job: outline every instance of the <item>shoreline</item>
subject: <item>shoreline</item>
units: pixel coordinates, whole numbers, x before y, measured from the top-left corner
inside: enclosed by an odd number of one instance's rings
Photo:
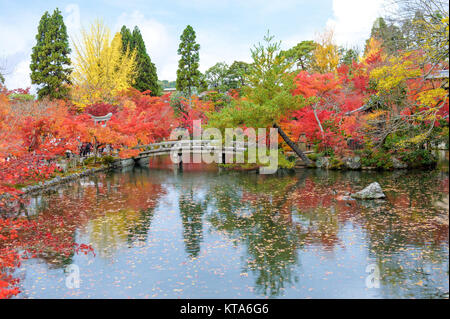
[[[23,192],[20,196],[33,194],[50,188],[59,185],[63,184],[98,173],[131,166],[135,167],[142,166],[136,158],[127,158],[125,159],[115,159],[114,162],[109,165],[104,164],[100,167],[88,168],[80,172],[73,173],[63,177],[58,176],[47,180],[45,180],[33,185],[25,186],[19,190]],[[316,161],[314,161],[314,165],[306,165],[302,163],[297,163],[293,168],[278,168],[276,175],[282,174],[288,172],[295,172],[306,169],[338,171],[376,171],[380,172],[391,171],[399,171],[424,170],[436,169],[437,165],[422,167],[392,167],[388,169],[378,167],[366,166],[361,166],[357,168],[351,168],[344,165],[338,167],[334,167],[331,165],[317,165]],[[252,173],[258,174],[258,167],[244,168],[237,166],[225,167],[217,166],[227,171],[232,171]],[[4,197],[8,196],[8,192],[0,195],[0,197]]]

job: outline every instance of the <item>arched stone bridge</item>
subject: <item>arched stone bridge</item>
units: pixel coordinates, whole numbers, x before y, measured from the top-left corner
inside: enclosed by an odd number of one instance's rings
[[[211,154],[214,152],[220,152],[223,161],[225,154],[234,154],[243,155],[249,145],[247,142],[235,141],[231,142],[231,145],[223,146],[221,140],[177,140],[173,141],[169,141],[144,145],[139,145],[132,148],[142,150],[135,159],[139,165],[147,165],[150,157],[166,155],[170,155],[173,151],[178,155],[187,152],[191,154]]]

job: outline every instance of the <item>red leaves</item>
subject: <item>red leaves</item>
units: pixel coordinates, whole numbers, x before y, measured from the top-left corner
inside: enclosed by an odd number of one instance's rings
[[[97,103],[87,106],[84,110],[84,112],[95,116],[104,116],[110,113],[114,114],[118,112],[119,110],[118,106],[113,105],[106,103]]]
[[[187,129],[191,135],[193,131],[193,120],[201,120],[203,125],[208,122],[207,113],[214,110],[214,106],[213,102],[209,101],[203,101],[197,98],[198,97],[193,97],[190,102],[183,98],[180,99],[180,102],[183,107],[183,111],[181,112],[180,123],[182,127]]]
[[[293,139],[298,140],[303,134],[308,142],[318,144],[320,149],[333,149],[336,151],[341,151],[347,148],[345,140],[347,137],[358,138],[360,137],[359,129],[362,123],[361,119],[356,120],[358,114],[348,115],[348,112],[363,106],[368,82],[368,76],[361,73],[360,66],[355,63],[350,67],[345,65],[340,67],[338,71],[338,76],[332,73],[322,74],[310,74],[305,71],[300,72],[295,79],[296,87],[293,92],[294,95],[301,95],[310,100],[310,104],[292,113],[292,120],[287,119],[284,124],[292,134]],[[323,132],[320,127],[322,125]]]
[[[339,87],[341,80],[332,73],[320,74],[319,73],[311,74],[305,71],[301,71],[296,77],[294,81],[295,81],[296,87],[293,92],[294,95],[302,95],[306,98],[322,96],[326,94],[333,94]]]
[[[20,267],[20,261],[24,259],[51,256],[59,256],[68,257],[75,253],[91,254],[95,257],[94,249],[90,245],[73,243],[73,228],[69,227],[65,218],[53,215],[44,216],[40,215],[33,221],[24,220],[0,219],[0,298],[9,298],[21,292],[17,286],[19,279],[13,278],[12,274],[16,268]]]

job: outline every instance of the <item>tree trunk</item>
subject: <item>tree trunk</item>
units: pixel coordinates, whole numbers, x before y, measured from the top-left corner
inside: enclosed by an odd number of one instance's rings
[[[326,137],[324,135],[324,131],[320,121],[317,114],[315,106],[313,106],[313,112],[316,120],[320,129],[322,137],[322,138]]]
[[[278,133],[289,146],[307,165],[311,165],[312,163],[310,159],[300,150],[297,146],[286,134],[282,129],[280,129],[282,128],[275,123],[274,122],[273,127],[278,129]]]
[[[96,137],[94,137],[94,164],[96,164],[97,160],[97,153],[98,145]]]

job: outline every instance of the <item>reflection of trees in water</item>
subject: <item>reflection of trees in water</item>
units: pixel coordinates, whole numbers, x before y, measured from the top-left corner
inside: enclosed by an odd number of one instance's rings
[[[279,296],[287,284],[293,283],[293,276],[292,271],[297,264],[298,233],[291,220],[287,202],[291,189],[297,185],[299,180],[292,176],[284,178],[269,177],[262,179],[250,175],[239,177],[240,187],[236,187],[234,179],[229,185],[220,184],[217,188],[211,189],[210,195],[214,200],[214,209],[209,216],[210,223],[218,230],[225,232],[233,240],[238,240],[247,246],[247,264],[244,271],[251,270],[256,276],[255,287],[258,293],[265,296]]]
[[[367,234],[369,251],[376,261],[380,271],[382,294],[393,297],[402,298],[408,298],[420,296],[424,298],[441,298],[446,291],[448,295],[448,226],[436,223],[434,217],[436,213],[432,206],[427,210],[413,206],[407,210],[401,207],[394,207],[390,202],[385,202],[377,207],[369,207],[361,210],[358,222],[363,226]],[[447,274],[439,273],[446,264]],[[409,203],[417,199],[407,199],[404,203]]]
[[[339,231],[348,222],[358,225],[367,233],[368,248],[378,261],[382,272],[382,282],[390,289],[406,290],[398,296],[432,296],[431,290],[436,294],[436,284],[425,285],[436,273],[431,274],[421,271],[421,267],[428,267],[434,263],[441,270],[449,253],[444,249],[448,243],[448,229],[446,225],[439,224],[435,218],[439,211],[436,201],[448,196],[448,175],[443,176],[438,172],[381,173],[309,171],[302,176],[268,177],[245,175],[238,177],[238,187],[236,187],[236,178],[227,183],[225,179],[210,190],[210,195],[214,200],[215,209],[208,217],[214,228],[225,233],[234,241],[239,241],[247,246],[248,258],[248,268],[255,272],[257,288],[261,294],[274,296],[279,295],[282,287],[291,281],[291,269],[296,265],[296,250],[303,244],[318,244],[331,251],[339,241]],[[361,185],[367,185],[376,180],[380,181],[388,197],[387,201],[381,203],[337,200],[338,196],[361,189]],[[421,252],[421,264],[408,262],[409,246]],[[421,290],[407,283],[414,281]],[[433,280],[445,279],[445,275]],[[429,287],[430,293],[427,293],[425,287]]]
[[[93,220],[89,224],[89,234],[90,240],[99,256],[105,258],[112,258],[116,250],[121,246],[126,244],[128,247],[132,247],[146,241],[148,236],[148,232],[153,214],[153,208],[149,208],[149,209],[137,212],[132,210],[122,209],[118,211],[109,212],[102,216]]]
[[[337,197],[324,190],[320,191],[320,187],[328,184],[320,177],[314,177],[307,181],[308,189],[298,189],[300,201],[296,206],[302,207],[301,216],[309,221],[310,225],[321,225],[317,221],[323,214],[328,215],[334,211],[339,223],[325,221],[326,229],[330,235],[335,234],[337,239],[340,226],[351,220],[353,224],[359,225],[366,233],[369,252],[375,259],[380,270],[382,295],[402,298],[415,297],[441,297],[448,293],[448,213],[435,203],[445,200],[448,196],[448,174],[443,174],[437,171],[421,172],[397,172],[389,173],[361,173],[361,184],[366,185],[378,179],[382,185],[388,197],[386,201],[362,201],[347,203],[333,200]],[[332,185],[327,185],[334,190],[342,189],[344,180],[335,179]],[[319,206],[317,194],[323,194]],[[303,203],[310,203],[307,210]],[[446,266],[447,273],[440,273]],[[318,231],[322,235],[325,231]],[[436,289],[443,286],[443,290]]]
[[[183,230],[183,237],[184,239],[186,252],[192,257],[197,257],[200,251],[200,245],[203,239],[203,223],[202,218],[206,208],[205,204],[196,200],[192,186],[188,191],[183,191],[179,199],[179,208],[182,220]]]
[[[428,249],[417,249],[413,246],[390,254],[377,255],[377,264],[380,270],[381,290],[381,295],[387,298],[448,298],[449,294],[448,287],[448,276],[449,272],[448,263],[448,248],[440,247],[436,247]]]
[[[202,180],[202,189],[207,188],[206,201],[199,198],[195,193],[196,188],[191,185],[184,189],[179,189],[179,205],[187,254],[198,257],[203,236],[202,216],[209,208],[208,219],[214,228],[226,234],[232,241],[241,243],[247,247],[247,262],[244,271],[249,270],[254,273],[257,292],[262,295],[277,296],[282,294],[282,288],[296,280],[293,271],[298,263],[297,250],[304,245],[321,245],[326,249],[333,249],[339,242],[339,232],[344,224],[350,222],[364,230],[371,255],[380,267],[383,293],[387,296],[411,297],[418,296],[439,296],[435,289],[441,279],[448,278],[448,227],[438,221],[448,220],[448,211],[442,219],[443,208],[434,204],[448,197],[448,173],[430,172],[385,173],[375,172],[328,172],[321,170],[305,170],[298,176],[260,176],[248,174],[227,174]],[[125,244],[133,245],[146,240],[155,207],[165,191],[162,185],[168,178],[165,172],[155,176],[151,175],[147,169],[127,174],[114,174],[101,175],[78,182],[46,194],[38,205],[40,224],[54,234],[58,243],[71,244],[75,241],[75,232],[90,224],[93,230],[89,234],[98,253],[104,249],[111,254],[115,251],[110,248]],[[389,198],[382,204],[339,201],[335,199],[340,195],[360,189],[374,181],[379,181]],[[50,253],[43,258],[50,264],[60,266],[70,261],[71,255],[66,259],[59,259]],[[447,273],[437,277],[433,265],[440,269],[447,263]],[[27,240],[33,240],[32,235]]]
[[[297,264],[297,237],[298,235],[292,225],[282,220],[275,221],[270,214],[273,212],[272,207],[267,207],[267,209],[262,209],[255,212],[244,224],[241,237],[247,245],[247,250],[249,255],[248,262],[248,268],[256,275],[256,291],[262,295],[269,296],[278,296],[286,285],[293,283],[292,272]]]
[[[123,244],[134,245],[138,242],[146,241],[154,209],[159,199],[165,192],[160,183],[155,183],[153,178],[148,176],[148,170],[138,170],[125,174],[101,174],[79,180],[52,191],[46,192],[38,208],[39,214],[30,218],[37,221],[39,226],[53,235],[55,246],[63,245],[72,247],[75,241],[75,233],[78,229],[82,235],[85,230],[89,230],[90,241],[100,256],[111,256],[117,247]],[[70,262],[72,255],[62,258],[57,258],[49,252],[47,259],[50,264],[62,266]],[[42,246],[45,242],[35,244]]]
[[[131,224],[128,228],[128,233],[127,240],[129,247],[133,246],[137,242],[146,242],[148,236],[148,232],[150,228],[152,219],[154,214],[154,208],[150,208],[139,212],[139,223]]]

